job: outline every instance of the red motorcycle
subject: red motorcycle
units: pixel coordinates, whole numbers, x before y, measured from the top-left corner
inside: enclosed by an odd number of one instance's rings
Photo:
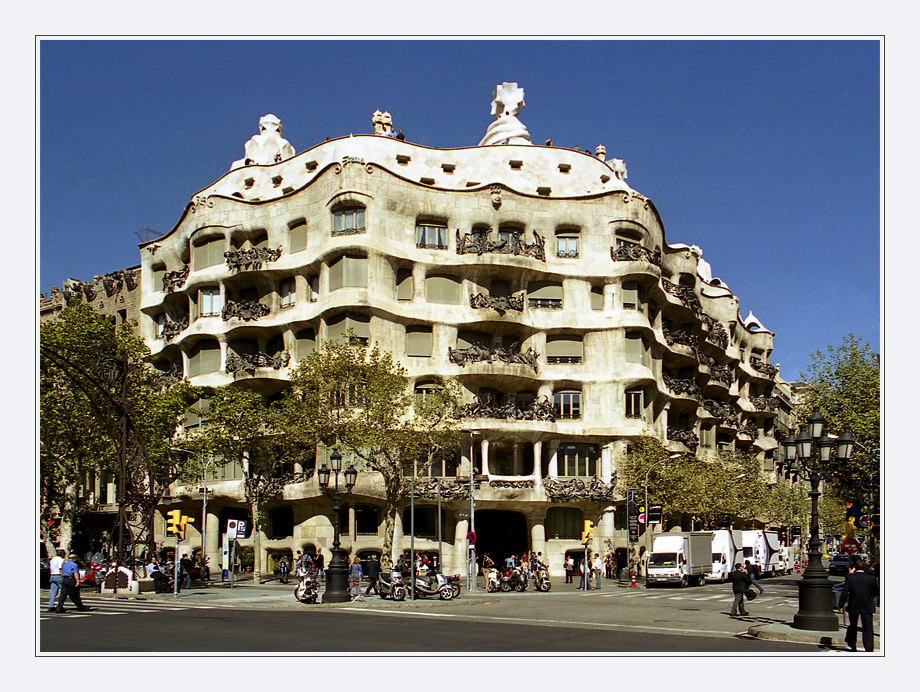
[[[105,572],[104,566],[93,561],[87,561],[85,570],[80,570],[80,577],[78,581],[78,586],[82,588],[88,587],[95,588],[101,587],[104,578]]]

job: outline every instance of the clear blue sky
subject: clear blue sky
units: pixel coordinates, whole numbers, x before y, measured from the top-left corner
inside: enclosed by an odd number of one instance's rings
[[[786,380],[796,380],[812,354],[852,332],[880,350],[880,44],[875,41],[639,41],[42,41],[40,45],[40,291],[71,277],[81,280],[140,263],[137,232],[146,226],[165,233],[174,227],[192,195],[225,174],[266,112],[282,118],[285,136],[299,153],[330,137],[371,132],[372,111],[387,110],[411,142],[443,148],[477,145],[490,122],[491,90],[502,81],[516,81],[525,91],[526,106],[520,116],[537,144],[550,137],[558,147],[606,145],[608,156],[626,159],[631,187],[653,199],[662,217],[668,243],[698,244],[713,270],[739,298],[743,318],[750,309],[776,335],[773,359]]]

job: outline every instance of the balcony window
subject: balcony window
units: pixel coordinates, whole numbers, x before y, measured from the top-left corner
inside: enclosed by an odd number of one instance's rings
[[[316,347],[315,329],[309,328],[300,330],[296,334],[296,356],[298,361],[303,360],[315,351]]]
[[[598,468],[599,449],[597,445],[566,443],[561,443],[558,448],[557,465],[559,476],[580,477],[596,477]]]
[[[220,316],[223,305],[219,287],[214,286],[199,288],[198,297],[198,313],[199,317]]]
[[[562,258],[577,258],[579,254],[578,244],[579,236],[573,233],[566,233],[556,235],[557,245],[557,257]]]
[[[432,353],[433,337],[432,326],[406,326],[406,332],[407,356],[414,357],[431,357]]]
[[[581,416],[581,392],[572,390],[555,392],[553,398],[556,417],[562,419],[579,419]]]
[[[224,236],[206,238],[193,243],[192,256],[193,270],[199,270],[208,267],[222,264],[225,260],[224,255],[226,248],[226,242]]]
[[[380,523],[380,508],[374,505],[364,504],[356,504],[355,509],[355,530],[357,535],[374,536],[378,534]]]
[[[548,281],[537,281],[528,283],[527,293],[528,307],[536,309],[561,309],[563,306],[563,289],[561,283]]]
[[[627,332],[625,335],[625,350],[626,362],[630,363],[647,364],[647,352],[644,342],[640,333],[636,332]]]
[[[346,255],[332,261],[329,265],[329,291],[347,287],[367,287],[367,258],[362,256]]]
[[[337,210],[333,213],[333,235],[346,235],[362,233],[366,232],[365,221],[365,209],[362,207],[351,207]]]
[[[455,277],[434,275],[427,277],[425,283],[426,301],[431,303],[450,304],[461,304],[461,281]]]
[[[294,306],[296,302],[296,286],[294,277],[290,277],[281,281],[280,283],[279,292],[281,300],[281,308],[289,308]]]
[[[221,358],[220,345],[215,339],[205,339],[198,342],[190,349],[188,357],[188,376],[191,377],[211,372],[216,372],[220,370]]]
[[[583,530],[584,520],[582,509],[563,507],[551,507],[546,511],[545,528],[545,539],[579,539]]]
[[[448,230],[445,225],[431,224],[417,224],[416,229],[416,243],[418,248],[433,249],[447,249],[448,245]]]
[[[307,246],[307,224],[305,219],[299,219],[289,224],[289,234],[288,243],[289,253],[295,253],[305,250]]]
[[[311,275],[307,277],[307,281],[309,288],[309,302],[317,302],[320,293],[319,288],[319,275]]]
[[[644,311],[645,299],[644,288],[635,281],[623,282],[622,289],[622,305],[624,309],[642,311]]]
[[[151,274],[151,284],[154,291],[163,291],[163,279],[166,273],[166,264],[159,264],[152,267]]]
[[[590,299],[591,309],[598,311],[603,310],[604,304],[603,286],[591,286],[590,293]]]
[[[547,363],[552,364],[577,364],[582,362],[583,358],[583,338],[579,335],[551,335],[547,337],[546,348]]]
[[[641,389],[632,389],[625,392],[625,414],[627,418],[640,419],[644,417],[644,391]]]
[[[414,293],[414,284],[412,268],[399,268],[396,274],[396,296],[398,301],[412,301]]]
[[[350,329],[353,333],[352,340],[357,342],[365,346],[369,345],[370,335],[370,316],[353,313],[349,313],[346,315],[340,315],[330,320],[327,324],[327,337],[331,340],[343,340]]]

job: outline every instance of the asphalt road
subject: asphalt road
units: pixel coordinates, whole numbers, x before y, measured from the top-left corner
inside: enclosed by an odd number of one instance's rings
[[[191,590],[177,599],[168,597],[118,601],[88,594],[84,600],[95,609],[86,613],[40,614],[39,643],[41,653],[90,652],[255,652],[262,653],[383,652],[407,653],[454,652],[499,653],[530,652],[638,653],[643,652],[684,653],[705,652],[755,654],[768,652],[817,653],[829,650],[821,646],[755,639],[747,635],[747,628],[758,623],[789,622],[797,608],[794,580],[765,580],[766,593],[749,604],[750,618],[729,618],[730,588],[715,584],[690,589],[628,589],[609,584],[601,591],[579,592],[562,583],[550,593],[466,594],[454,602],[426,601],[395,603],[374,597],[350,604],[303,605],[294,601],[289,586],[236,588],[232,594],[222,589]]]

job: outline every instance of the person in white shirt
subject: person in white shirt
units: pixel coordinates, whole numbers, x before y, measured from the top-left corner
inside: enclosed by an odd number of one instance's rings
[[[50,612],[55,610],[56,600],[62,587],[62,569],[66,553],[63,549],[59,549],[56,554],[50,561],[50,592],[47,609]]]
[[[599,553],[595,553],[594,558],[592,564],[592,568],[594,572],[596,584],[594,588],[599,590],[601,587],[601,575],[603,571],[603,562],[600,557]],[[590,583],[590,577],[589,579],[589,585]]]

